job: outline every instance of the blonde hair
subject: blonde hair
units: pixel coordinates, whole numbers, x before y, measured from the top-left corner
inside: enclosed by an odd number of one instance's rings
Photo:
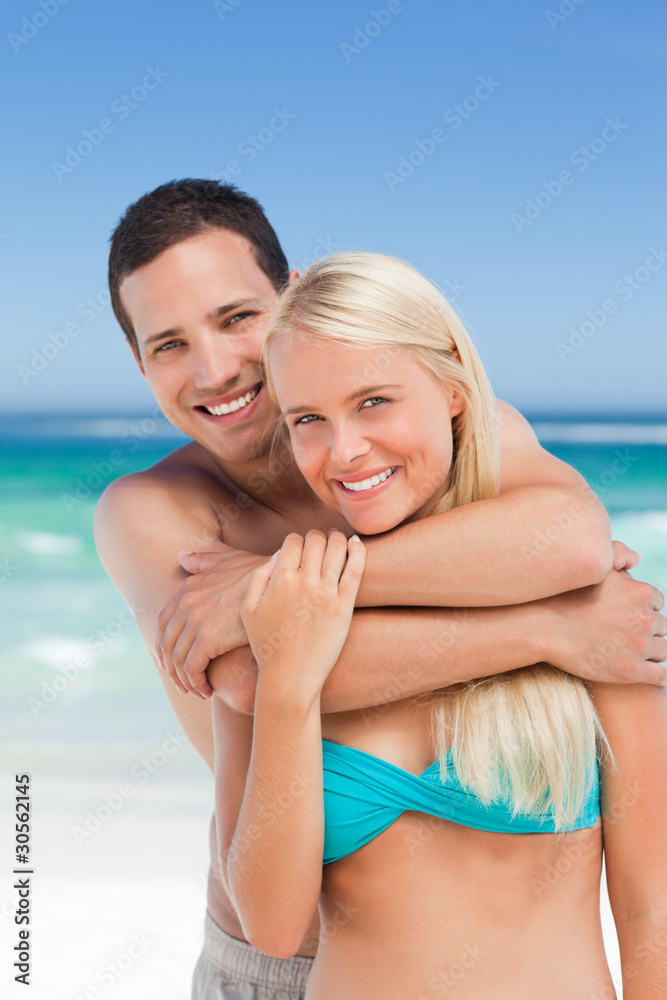
[[[376,379],[395,349],[410,355],[465,400],[463,411],[452,419],[454,454],[448,489],[432,511],[436,513],[499,494],[500,469],[497,410],[491,386],[475,347],[455,310],[429,281],[407,263],[388,256],[359,252],[342,252],[320,260],[284,292],[270,320],[263,348],[268,392],[276,400],[270,362],[272,345],[280,338],[300,336],[316,342],[336,341],[380,348],[368,371],[369,381]],[[572,826],[594,782],[597,747],[607,743],[585,683],[545,663],[536,665],[439,690],[433,700],[434,738],[443,778],[450,763],[463,787],[487,804],[499,798],[513,805],[514,813],[545,817],[552,812],[557,830]]]

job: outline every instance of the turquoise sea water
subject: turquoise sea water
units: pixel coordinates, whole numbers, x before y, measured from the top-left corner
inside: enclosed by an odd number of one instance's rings
[[[185,441],[161,416],[141,418],[40,418],[0,421],[0,462],[3,470],[0,497],[0,598],[3,642],[0,657],[4,694],[0,707],[0,728],[10,742],[88,743],[140,738],[149,715],[154,724],[167,727],[174,720],[150,660],[117,591],[107,578],[96,555],[92,535],[92,519],[96,501],[105,486],[115,477],[146,467]],[[610,511],[615,536],[643,553],[643,562],[634,575],[667,589],[667,418],[660,420],[534,420],[534,426],[545,447],[580,470]]]

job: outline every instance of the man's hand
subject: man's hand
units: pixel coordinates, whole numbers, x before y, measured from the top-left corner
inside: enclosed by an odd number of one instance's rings
[[[628,548],[625,544],[619,541],[612,541],[613,555],[613,569],[617,571],[629,570],[637,566],[641,560],[641,554]]]
[[[612,569],[602,583],[541,600],[535,603],[556,614],[561,621],[554,636],[558,648],[545,654],[546,660],[574,675],[590,681],[621,683],[647,683],[667,687],[667,671],[661,664],[667,657],[667,620],[660,612],[665,603],[664,595],[650,584],[634,580],[624,567],[636,565],[640,557],[620,543],[614,542],[614,563],[621,569]]]
[[[248,640],[239,614],[251,572],[268,561],[264,557],[236,549],[228,552],[192,553],[178,553],[179,562],[191,574],[159,615],[156,639],[156,651],[161,667],[166,670],[178,689],[184,693],[193,692],[205,699],[214,693],[206,677],[206,669],[212,659],[238,647],[247,645]]]

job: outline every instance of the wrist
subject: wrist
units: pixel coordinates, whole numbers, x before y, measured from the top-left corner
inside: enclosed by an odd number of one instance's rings
[[[320,714],[321,693],[322,689],[321,685],[315,685],[302,677],[295,678],[283,675],[271,676],[262,673],[260,668],[255,695],[255,716],[259,712],[263,713],[268,710],[286,716],[300,716],[307,715],[313,712]]]
[[[567,659],[568,638],[567,623],[549,607],[543,599],[520,606],[525,610],[525,619],[520,625],[525,648],[526,663],[534,663],[543,661],[562,668]]]

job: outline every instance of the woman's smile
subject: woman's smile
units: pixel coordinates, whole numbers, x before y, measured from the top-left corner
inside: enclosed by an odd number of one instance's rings
[[[339,490],[348,500],[359,501],[375,497],[391,484],[401,469],[397,466],[390,466],[378,472],[368,471],[355,476],[343,477],[333,480]]]

